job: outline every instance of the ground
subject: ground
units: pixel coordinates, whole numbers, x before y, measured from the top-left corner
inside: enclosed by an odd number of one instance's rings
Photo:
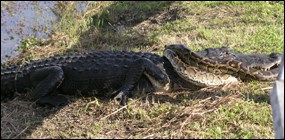
[[[111,99],[102,99],[93,97],[87,98],[78,98],[70,96],[72,103],[66,106],[57,108],[41,107],[28,99],[27,95],[20,95],[8,102],[1,102],[1,138],[274,138],[273,122],[269,94],[273,82],[263,82],[253,81],[251,82],[241,82],[237,85],[232,85],[224,87],[205,88],[197,91],[184,91],[167,94],[141,94],[133,98],[128,102],[128,106],[120,107]],[[283,52],[284,46],[284,2],[165,2],[90,2],[84,12],[80,13],[74,8],[77,2],[59,2],[54,11],[61,19],[55,26],[55,32],[46,40],[31,38],[22,41],[22,54],[10,63],[14,63],[20,61],[25,62],[31,59],[37,59],[50,56],[59,53],[65,53],[71,51],[110,50],[151,51],[161,55],[165,44],[186,44],[192,51],[200,50],[210,47],[219,47],[226,46],[243,53],[260,53]],[[64,12],[58,12],[65,8]]]

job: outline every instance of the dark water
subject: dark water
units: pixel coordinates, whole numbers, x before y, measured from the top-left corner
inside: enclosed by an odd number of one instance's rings
[[[57,16],[53,13],[51,9],[59,2],[55,1],[16,1],[12,2],[8,1],[1,1],[1,63],[2,63],[8,60],[7,55],[12,58],[16,56],[20,53],[17,51],[17,47],[19,46],[22,39],[33,37],[40,38],[48,38],[48,35],[53,31],[53,26],[57,19]],[[84,4],[83,6],[81,2],[77,8],[80,10],[84,9]]]

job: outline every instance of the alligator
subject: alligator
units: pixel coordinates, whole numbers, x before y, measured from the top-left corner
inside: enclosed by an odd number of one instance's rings
[[[222,47],[220,48],[207,48],[203,50],[195,52],[196,53],[197,53],[203,57],[206,57],[212,60],[216,61],[220,61],[233,59],[237,61],[239,61],[246,65],[246,66],[262,70],[268,70],[276,68],[281,62],[281,60],[282,54],[278,53],[270,53],[269,55],[261,54],[243,54],[232,50],[228,47]]]
[[[271,78],[263,78],[263,80],[272,80],[277,77],[276,71],[270,72],[258,68],[264,68],[268,69],[280,61],[279,55],[259,55],[260,59],[267,59],[262,62],[258,62],[253,66],[247,66],[244,61],[248,59],[240,59],[241,56],[245,58],[250,55],[239,55],[233,56],[233,54],[225,55],[228,50],[210,49],[203,51],[196,52],[191,52],[188,48],[183,45],[178,44],[176,45],[166,45],[163,56],[148,52],[105,51],[59,55],[39,60],[35,60],[25,64],[16,64],[7,66],[1,69],[1,100],[7,98],[12,98],[15,92],[24,93],[29,89],[33,88],[32,97],[39,104],[47,104],[53,106],[68,104],[69,100],[65,97],[57,94],[58,91],[64,94],[75,94],[79,92],[85,96],[104,96],[113,98],[121,105],[125,105],[128,98],[132,97],[133,91],[139,87],[148,92],[156,91],[169,92],[181,88],[194,88],[195,85],[201,87],[215,85],[221,85],[236,81],[235,77],[231,75],[236,70],[242,74],[260,78],[263,76]],[[212,71],[216,67],[223,70],[219,74]],[[216,60],[209,59],[208,56],[214,57],[216,54]]]

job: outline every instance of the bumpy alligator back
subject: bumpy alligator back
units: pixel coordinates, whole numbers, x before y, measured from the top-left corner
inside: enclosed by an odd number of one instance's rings
[[[129,63],[139,58],[145,58],[149,59],[156,65],[162,65],[162,60],[160,56],[155,54],[150,53],[132,52],[113,52],[106,51],[100,52],[79,53],[64,55],[59,55],[39,60],[33,61],[29,63],[21,65],[17,64],[18,65],[12,65],[1,69],[1,101],[3,97],[13,97],[13,93],[16,91],[21,92],[27,92],[25,91],[33,86],[31,85],[38,81],[30,81],[30,74],[35,70],[41,68],[54,66],[58,66],[63,69],[65,74],[69,74],[69,77],[72,77],[72,73],[77,73],[79,79],[76,81],[83,81],[91,77],[84,73],[92,73],[93,78],[103,76],[106,80],[107,78],[111,79],[114,76],[118,78],[118,74],[124,73],[123,69],[117,69],[115,73],[113,68],[112,70],[110,66],[115,66],[119,65],[122,67],[128,67],[128,63]],[[106,71],[103,75],[95,72],[90,72],[90,70],[98,71],[98,69],[103,69],[99,71]],[[65,85],[68,85],[66,84],[71,82],[65,82]],[[118,59],[120,63],[116,63]],[[101,67],[103,66],[109,66],[107,67]],[[69,86],[62,86],[67,87]]]
[[[71,61],[71,60],[76,58],[75,55],[68,55],[66,56],[54,56],[52,57],[39,60],[33,60],[28,63],[22,64],[19,63],[2,67],[1,68],[1,100],[8,98],[12,98],[13,97],[15,92],[26,92],[26,90],[32,87],[32,84],[29,77],[30,73],[33,69],[55,65],[62,63]],[[81,55],[76,55],[78,57]]]

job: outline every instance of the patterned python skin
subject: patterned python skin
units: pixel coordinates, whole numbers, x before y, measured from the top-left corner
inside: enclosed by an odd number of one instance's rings
[[[263,69],[269,69],[273,66],[273,62],[275,66],[276,65],[280,64],[280,58],[276,56],[276,61],[263,65],[263,63],[257,63],[251,62],[255,65],[250,65],[238,59],[239,58],[224,57],[213,59],[206,57],[199,53],[193,52],[183,45],[177,44],[179,45],[169,45],[165,46],[164,56],[170,61],[175,70],[179,75],[179,76],[188,81],[198,86],[203,86],[201,87],[210,86],[223,85],[238,81],[237,77],[238,78],[245,81],[250,80],[271,81],[275,80],[278,74],[278,70],[277,68],[267,71]]]

